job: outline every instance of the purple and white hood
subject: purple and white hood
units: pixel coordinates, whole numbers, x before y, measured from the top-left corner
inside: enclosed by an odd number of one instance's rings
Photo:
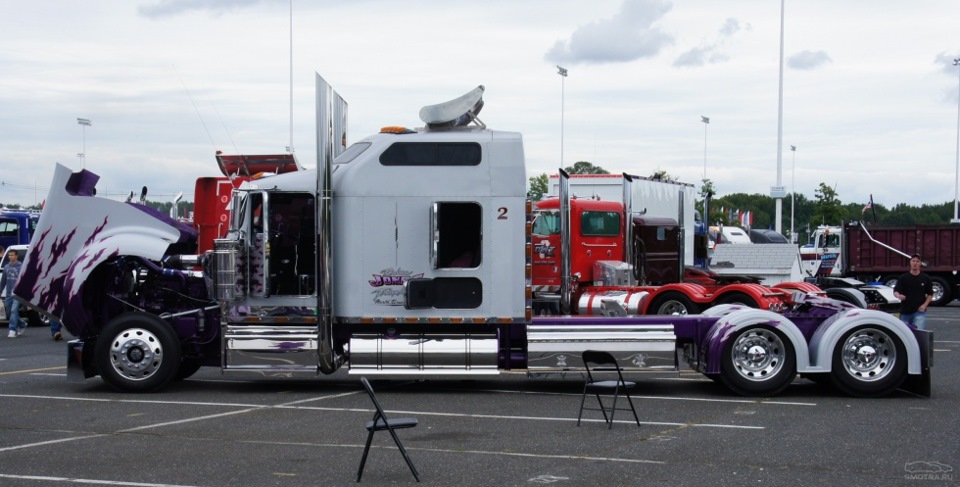
[[[99,176],[86,170],[75,173],[61,164],[57,164],[50,190],[14,293],[27,304],[59,320],[73,332],[84,329],[89,323],[89,314],[83,307],[82,294],[84,284],[92,271],[100,264],[121,255],[138,257],[156,262],[161,261],[170,245],[196,238],[196,231],[191,227],[178,222],[159,212],[140,204],[120,202],[94,196]]]

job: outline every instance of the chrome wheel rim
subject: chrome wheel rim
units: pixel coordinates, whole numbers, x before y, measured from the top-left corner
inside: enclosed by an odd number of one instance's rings
[[[938,282],[934,280],[932,283],[932,302],[936,303],[941,301],[943,299],[945,290],[943,286]]]
[[[663,315],[679,315],[683,316],[687,315],[689,311],[685,305],[681,302],[676,300],[669,300],[662,304],[658,310],[658,314]]]
[[[115,372],[126,379],[135,380],[143,380],[152,376],[162,365],[163,357],[162,346],[158,337],[145,329],[137,328],[131,328],[123,331],[116,336],[111,343],[110,356],[110,362]]]
[[[850,335],[844,343],[841,355],[842,365],[849,375],[861,381],[869,382],[881,380],[890,374],[897,359],[895,342],[885,331],[871,328],[866,328],[857,331]]]
[[[786,350],[780,336],[770,330],[762,329],[753,329],[742,334],[737,338],[733,345],[732,361],[735,369],[740,376],[751,381],[763,381],[775,376],[780,372],[784,365]]]

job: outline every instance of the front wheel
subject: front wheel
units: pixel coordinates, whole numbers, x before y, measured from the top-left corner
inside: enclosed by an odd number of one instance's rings
[[[906,378],[906,355],[905,348],[901,341],[887,329],[867,325],[857,328],[845,334],[835,348],[832,361],[831,381],[842,391],[849,395],[857,397],[875,397],[889,394],[899,387]]]
[[[760,326],[750,326],[738,332],[726,345],[723,350],[720,378],[725,385],[736,393],[746,396],[770,396],[779,393],[791,383],[796,375],[796,364],[795,351],[778,331]]]
[[[175,333],[163,320],[151,314],[136,312],[121,315],[113,319],[102,329],[96,345],[95,360],[101,376],[106,383],[119,390],[130,392],[147,392],[160,389],[172,380],[180,367],[181,359],[180,345]]]

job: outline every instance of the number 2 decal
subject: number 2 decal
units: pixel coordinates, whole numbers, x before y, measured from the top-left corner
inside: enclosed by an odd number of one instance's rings
[[[498,220],[504,220],[508,219],[507,212],[508,214],[508,209],[505,207],[502,207],[498,208],[498,213],[499,213],[497,217]]]

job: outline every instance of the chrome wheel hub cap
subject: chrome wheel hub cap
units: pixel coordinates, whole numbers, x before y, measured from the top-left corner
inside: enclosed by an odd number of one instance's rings
[[[163,353],[160,341],[155,335],[144,329],[135,328],[125,330],[116,336],[111,344],[110,355],[111,366],[119,375],[132,380],[142,380],[151,376],[160,368],[163,358]]]
[[[733,364],[738,373],[746,379],[757,381],[765,380],[779,372],[783,365],[785,357],[785,347],[779,336],[770,330],[756,329],[743,334],[737,338],[733,345]]]
[[[864,381],[875,381],[886,377],[891,371],[897,359],[894,341],[884,330],[866,328],[855,332],[844,341],[841,358],[844,369],[852,376]]]

